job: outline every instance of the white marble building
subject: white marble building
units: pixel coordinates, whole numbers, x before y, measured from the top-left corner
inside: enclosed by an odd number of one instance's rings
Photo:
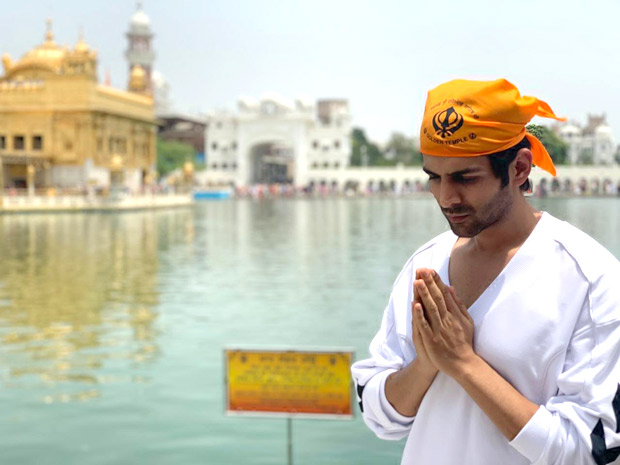
[[[296,186],[306,185],[314,170],[344,170],[349,164],[351,149],[350,145],[351,117],[347,100],[319,100],[315,102],[302,98],[289,102],[277,95],[269,94],[258,100],[247,98],[239,98],[237,112],[217,111],[210,113],[207,118],[206,141],[206,170],[201,176],[206,181],[232,182],[237,186],[245,186],[257,183],[290,182]]]
[[[584,164],[605,165],[616,164],[615,155],[617,149],[611,129],[607,123],[604,114],[600,116],[588,115],[588,123],[584,128],[575,123],[567,123],[559,127],[558,134],[569,145],[568,154],[568,159],[570,164]]]

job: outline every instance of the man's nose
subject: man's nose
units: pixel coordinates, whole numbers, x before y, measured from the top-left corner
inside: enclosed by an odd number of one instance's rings
[[[448,208],[454,205],[459,204],[461,200],[458,191],[452,183],[448,181],[443,181],[440,186],[439,201],[440,207],[444,208]]]

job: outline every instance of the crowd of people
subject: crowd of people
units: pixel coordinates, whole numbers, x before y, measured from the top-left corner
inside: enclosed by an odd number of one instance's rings
[[[365,186],[361,186],[357,183],[351,182],[339,187],[336,183],[311,183],[302,187],[296,187],[292,184],[288,183],[258,184],[234,188],[235,197],[260,199],[267,198],[317,197],[336,196],[356,197],[375,196],[414,196],[429,192],[429,185],[418,180],[414,182],[408,182],[398,185],[394,182],[387,182],[369,183]],[[532,194],[537,197],[602,196],[620,196],[620,179],[616,182],[608,178],[604,179],[589,179],[582,178],[576,181],[567,178],[563,180],[555,178],[550,182],[544,178],[533,186]]]

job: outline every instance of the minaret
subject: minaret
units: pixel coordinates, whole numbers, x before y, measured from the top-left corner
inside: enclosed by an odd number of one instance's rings
[[[128,39],[128,48],[125,54],[128,61],[128,66],[129,76],[136,65],[138,65],[144,70],[147,88],[147,92],[152,93],[152,66],[155,58],[155,54],[152,48],[152,44],[153,34],[150,29],[150,20],[142,8],[142,2],[138,0],[136,11],[131,18],[129,30],[126,35]]]

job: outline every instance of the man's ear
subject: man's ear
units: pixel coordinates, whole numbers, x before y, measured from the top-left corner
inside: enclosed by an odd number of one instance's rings
[[[523,148],[518,151],[511,172],[514,176],[513,180],[516,186],[520,186],[527,181],[531,171],[532,165],[532,154],[530,149],[526,148]]]

